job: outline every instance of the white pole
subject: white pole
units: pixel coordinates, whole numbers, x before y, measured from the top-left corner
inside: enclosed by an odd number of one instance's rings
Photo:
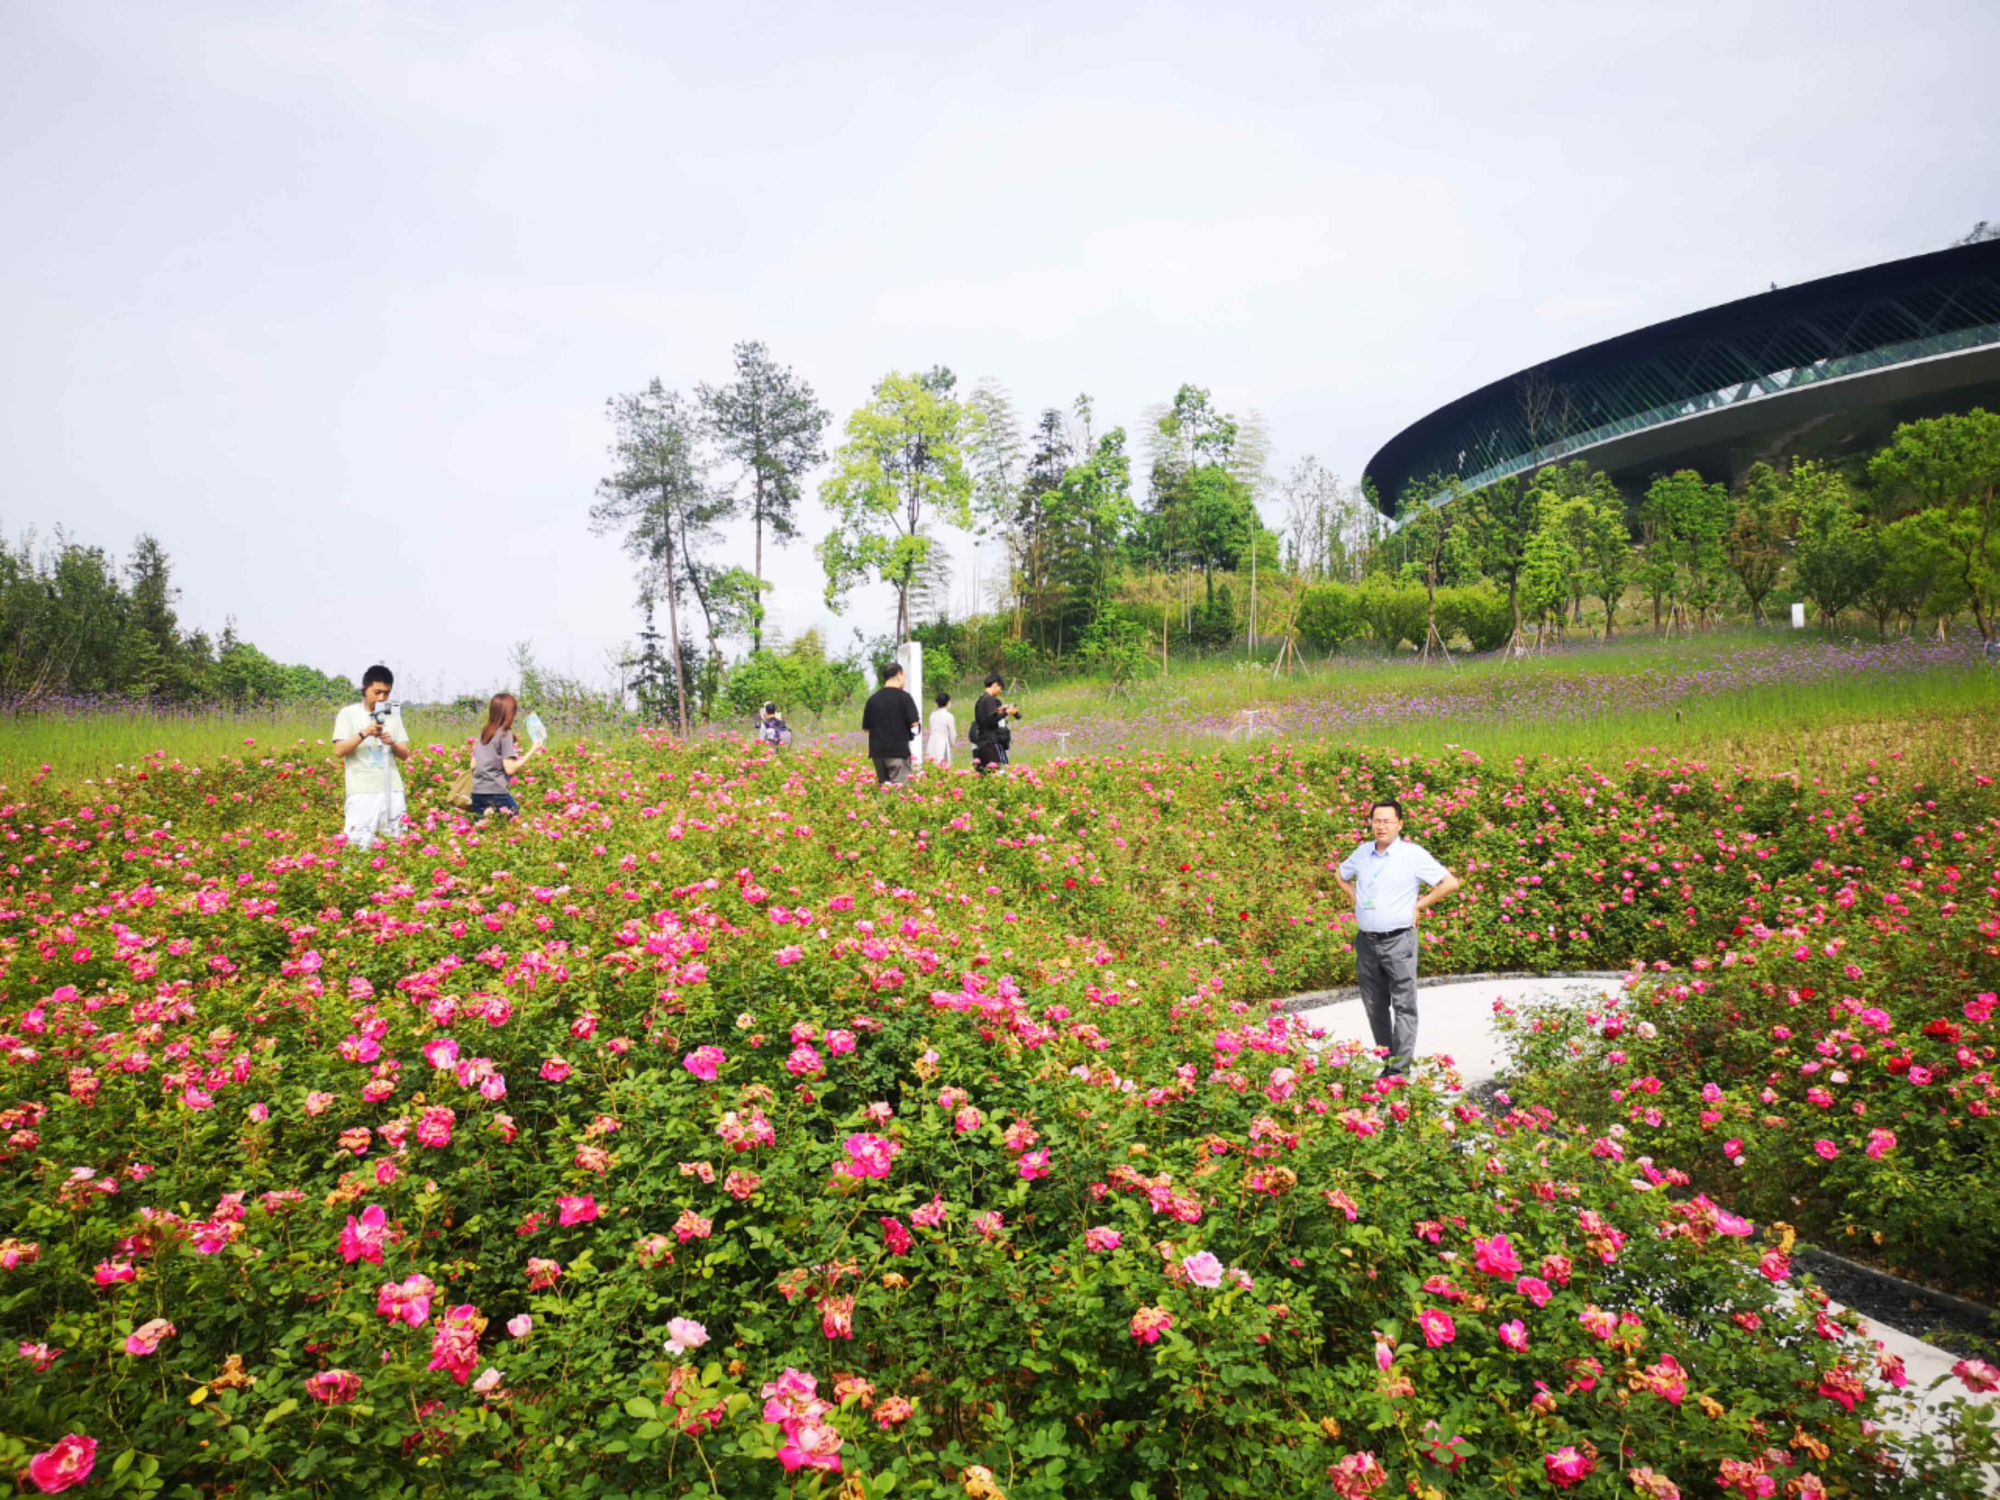
[[[1248,654],[1254,660],[1257,633],[1257,573],[1258,533],[1260,522],[1253,507],[1252,554],[1252,573],[1248,641]]]

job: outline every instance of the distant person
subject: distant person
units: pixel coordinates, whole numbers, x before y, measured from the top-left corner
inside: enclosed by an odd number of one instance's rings
[[[760,741],[782,748],[792,742],[792,732],[775,703],[767,701],[760,710],[757,733]]]
[[[901,786],[911,778],[911,745],[921,731],[921,715],[914,699],[903,687],[905,674],[902,664],[890,660],[879,668],[881,687],[866,701],[860,727],[869,736],[868,752],[876,771],[878,784]]]
[[[1374,1039],[1388,1053],[1380,1077],[1403,1076],[1413,1064],[1417,1030],[1418,917],[1460,887],[1460,880],[1421,847],[1401,839],[1403,816],[1399,801],[1383,798],[1371,806],[1372,840],[1362,842],[1337,869],[1337,880],[1357,913],[1356,978]],[[1432,888],[1419,898],[1419,884]]]
[[[390,669],[380,664],[369,667],[363,675],[361,701],[341,708],[333,726],[333,750],[345,760],[344,833],[349,845],[366,851],[378,835],[399,830],[406,815],[406,796],[398,764],[411,756],[409,740],[398,709],[388,703],[394,680]]]
[[[955,716],[950,710],[951,694],[940,690],[935,697],[935,708],[930,717],[925,752],[925,761],[942,769],[950,769],[953,762],[953,748],[958,731]]]
[[[983,772],[1008,764],[1011,745],[1011,731],[1008,720],[1019,716],[1018,708],[1002,702],[1004,680],[997,674],[989,674],[985,680],[982,693],[975,703],[970,739],[972,743],[975,769]]]
[[[542,742],[534,742],[525,754],[521,753],[513,731],[519,703],[513,694],[501,692],[489,701],[488,722],[472,745],[473,782],[470,815],[477,820],[496,810],[518,815],[521,809],[511,792],[511,780],[542,747]]]

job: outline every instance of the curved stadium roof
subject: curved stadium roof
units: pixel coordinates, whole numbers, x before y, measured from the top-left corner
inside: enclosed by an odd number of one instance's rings
[[[1904,411],[1970,406],[2000,393],[2000,241],[1989,241],[1898,260],[1748,297],[1600,342],[1487,385],[1427,415],[1392,438],[1366,466],[1385,512],[1395,515],[1399,496],[1433,476],[1456,477],[1455,491],[1469,490],[1561,460],[1581,458],[1621,478],[1691,466],[1727,481],[1716,469],[1805,434],[1817,425],[1861,410]]]

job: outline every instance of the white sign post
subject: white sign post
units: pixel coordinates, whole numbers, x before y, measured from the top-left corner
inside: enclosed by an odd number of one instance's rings
[[[895,659],[905,668],[905,689],[918,704],[919,728],[911,736],[911,759],[914,765],[921,764],[922,757],[923,687],[923,648],[921,642],[907,641],[897,648]]]
[[[1806,605],[1802,602],[1794,602],[1791,606],[1791,622],[1794,629],[1804,629],[1806,625]]]

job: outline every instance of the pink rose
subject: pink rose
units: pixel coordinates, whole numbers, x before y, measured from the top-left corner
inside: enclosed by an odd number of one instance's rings
[[[599,1208],[592,1195],[558,1197],[559,1225],[567,1226],[596,1220],[599,1216]]]
[[[90,1437],[72,1433],[58,1440],[52,1447],[31,1459],[28,1466],[30,1479],[38,1489],[45,1493],[55,1493],[85,1482],[93,1471],[97,1442]]]
[[[1474,1239],[1475,1266],[1481,1273],[1498,1278],[1510,1279],[1519,1275],[1522,1269],[1520,1259],[1505,1234],[1498,1234],[1489,1239]]]
[[[479,1315],[476,1307],[468,1304],[454,1307],[441,1316],[434,1335],[431,1360],[427,1369],[448,1372],[459,1385],[466,1385],[478,1358],[478,1332],[474,1325]]]
[[[1122,1233],[1107,1226],[1097,1226],[1087,1229],[1085,1236],[1085,1249],[1097,1252],[1106,1252],[1118,1249],[1122,1241]]]
[[[1582,1482],[1595,1469],[1595,1462],[1572,1446],[1566,1446],[1544,1456],[1544,1462],[1546,1475],[1554,1486],[1565,1489]]]
[[[1218,1258],[1210,1252],[1204,1250],[1183,1258],[1180,1264],[1192,1284],[1205,1289],[1215,1289],[1221,1285],[1224,1267]]]
[[[895,1142],[870,1133],[858,1133],[848,1136],[843,1146],[850,1159],[836,1166],[836,1172],[856,1179],[885,1178],[890,1175],[891,1163],[901,1147]]]
[[[361,1378],[353,1372],[342,1369],[330,1369],[308,1377],[305,1383],[310,1398],[329,1406],[341,1405],[354,1400],[361,1390]]]
[[[345,1262],[351,1264],[358,1260],[364,1260],[377,1265],[381,1264],[383,1247],[387,1240],[389,1232],[385,1210],[379,1205],[369,1205],[358,1218],[350,1214],[340,1237],[340,1249]]]
[[[1528,1346],[1528,1336],[1525,1323],[1517,1318],[1501,1324],[1497,1331],[1500,1342],[1508,1349],[1515,1352],[1524,1352]]]
[[[1438,1347],[1455,1340],[1455,1323],[1450,1315],[1438,1309],[1423,1309],[1418,1320],[1428,1347]]]
[[[1960,1361],[1952,1367],[1952,1373],[1960,1379],[1969,1390],[1975,1393],[1986,1393],[2000,1390],[2000,1369],[1982,1359],[1969,1358]]]
[[[378,1290],[378,1313],[393,1322],[402,1322],[413,1328],[421,1328],[428,1321],[436,1287],[429,1278],[419,1273],[411,1275],[402,1283],[383,1283]]]
[[[161,1318],[155,1318],[143,1324],[127,1337],[124,1343],[126,1354],[137,1357],[150,1356],[155,1352],[164,1339],[175,1335],[177,1331],[172,1321]]]
[[[704,1325],[700,1322],[682,1317],[674,1317],[668,1324],[669,1337],[665,1345],[665,1351],[671,1356],[676,1358],[707,1343],[709,1335]]]

